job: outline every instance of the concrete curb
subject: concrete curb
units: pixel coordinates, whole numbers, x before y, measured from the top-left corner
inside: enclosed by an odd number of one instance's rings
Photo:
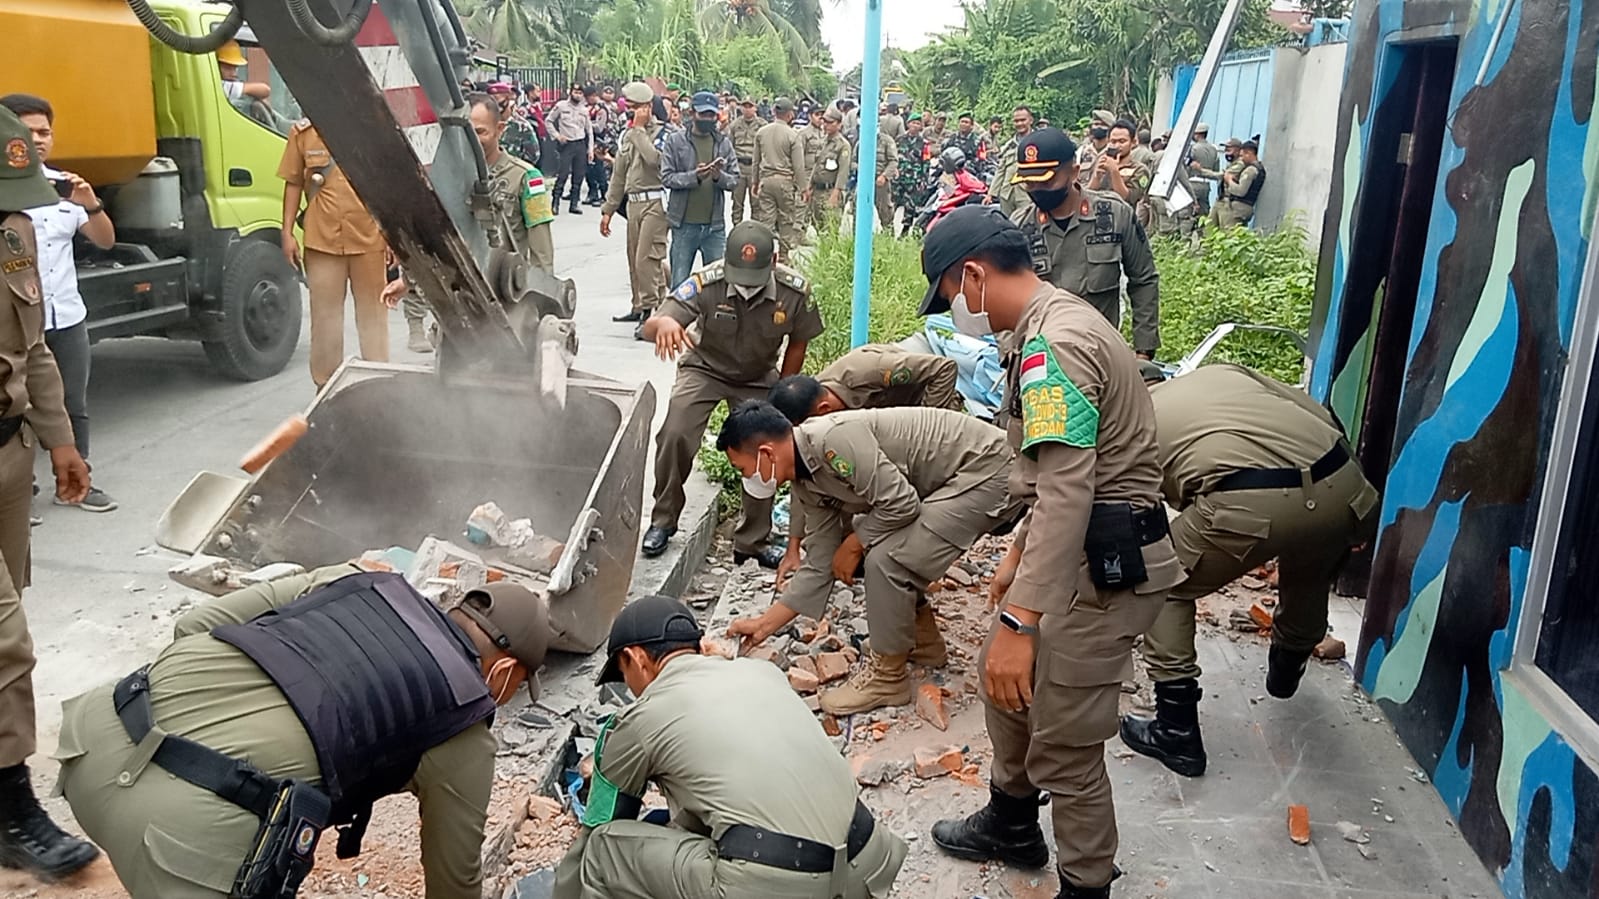
[[[660,593],[676,597],[681,595],[704,562],[719,520],[719,488],[696,467],[685,485],[685,508],[680,518],[679,530],[669,543],[665,554],[655,559],[640,558],[635,569],[630,592],[630,598]]]

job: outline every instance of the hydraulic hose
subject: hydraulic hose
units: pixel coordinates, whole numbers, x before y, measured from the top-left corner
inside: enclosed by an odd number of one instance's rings
[[[287,9],[298,28],[313,42],[323,46],[339,46],[350,42],[361,29],[372,7],[372,0],[356,0],[351,11],[340,24],[331,28],[322,24],[310,8],[308,0],[287,0]]]
[[[180,33],[163,21],[150,6],[148,0],[126,0],[136,17],[155,39],[176,51],[188,54],[206,54],[214,52],[224,44],[235,37],[244,21],[242,9],[236,5],[232,7],[223,21],[215,30],[204,36],[191,36]]]

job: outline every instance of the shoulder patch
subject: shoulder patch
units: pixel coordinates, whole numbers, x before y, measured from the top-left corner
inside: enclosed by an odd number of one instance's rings
[[[839,476],[846,479],[852,477],[855,472],[855,468],[852,462],[829,449],[825,451],[824,458],[830,469]]]
[[[724,279],[725,271],[725,265],[721,262],[716,262],[706,266],[698,273],[697,277],[702,286],[719,282]]]
[[[692,301],[702,291],[701,274],[693,274],[674,290],[672,294],[673,298],[686,303]]]
[[[798,271],[782,264],[778,264],[775,269],[777,282],[794,290],[803,292],[808,289],[809,283]]]
[[[1047,339],[1042,334],[1033,336],[1023,347],[1017,387],[1022,407],[1022,452],[1036,460],[1038,444],[1054,442],[1080,448],[1096,447],[1100,412],[1059,366]]]

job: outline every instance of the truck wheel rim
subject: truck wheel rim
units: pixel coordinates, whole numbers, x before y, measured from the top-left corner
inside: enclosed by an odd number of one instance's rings
[[[283,293],[277,284],[268,280],[261,280],[252,288],[244,310],[244,323],[245,335],[252,345],[258,348],[265,348],[274,344],[281,335],[285,316]]]

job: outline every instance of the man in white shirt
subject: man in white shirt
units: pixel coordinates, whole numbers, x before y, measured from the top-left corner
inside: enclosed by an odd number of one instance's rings
[[[108,249],[115,244],[115,228],[91,185],[77,174],[55,170],[46,165],[43,172],[65,197],[54,204],[24,210],[33,222],[37,243],[38,267],[46,304],[44,315],[46,343],[57,360],[65,390],[66,405],[78,451],[86,460],[89,452],[89,428],[87,394],[90,372],[90,341],[86,322],[87,310],[78,286],[73,249],[73,237],[79,233],[99,248]],[[53,109],[46,99],[26,94],[11,94],[0,98],[0,104],[11,110],[29,128],[41,160],[48,160],[53,148]],[[97,487],[92,487],[82,501],[72,504],[57,496],[57,505],[74,505],[86,511],[107,512],[117,509],[117,502]]]
[[[238,107],[246,107],[254,100],[267,101],[271,95],[271,86],[263,82],[246,82],[241,79],[239,70],[248,64],[237,41],[229,40],[216,51],[223,90],[226,96]]]

